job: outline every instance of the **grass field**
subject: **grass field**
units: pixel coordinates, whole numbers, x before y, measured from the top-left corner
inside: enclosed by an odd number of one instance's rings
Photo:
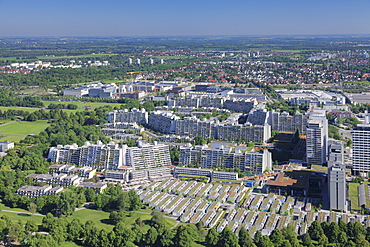
[[[77,105],[78,109],[76,110],[85,110],[86,108],[89,109],[93,109],[97,108],[101,106],[110,105],[114,107],[115,106],[119,106],[122,104],[118,103],[113,103],[95,102],[78,102],[60,101],[42,101],[46,108],[47,107],[52,103],[55,104],[72,104]],[[69,111],[75,111],[73,110],[66,110]]]
[[[76,211],[70,216],[66,219],[71,220],[75,218],[79,219],[83,225],[86,221],[90,220],[94,222],[98,228],[103,229],[109,230],[109,231],[113,229],[114,226],[103,222],[107,222],[109,218],[109,213],[107,212],[100,211],[89,209],[81,209],[83,210]]]
[[[47,128],[49,125],[46,120],[38,120],[34,122],[29,122],[23,121],[15,122],[0,126],[0,141],[5,141],[18,142],[26,137],[27,135],[32,134],[37,134],[41,131]]]
[[[2,211],[1,213],[0,211],[0,215],[5,215],[9,217],[12,222],[16,222],[16,223],[20,221],[25,224],[28,220],[32,220],[36,222],[39,225],[41,225],[43,217],[42,216],[26,214],[24,213],[16,213],[6,212]]]
[[[86,54],[88,55],[84,55],[68,56],[39,56],[36,58],[41,59],[56,59],[73,58],[79,58],[94,57],[111,56],[115,56],[119,54]]]
[[[0,110],[2,111],[13,110],[20,110],[29,112],[33,112],[38,110],[41,108],[34,108],[18,107],[8,107],[0,106]]]
[[[358,186],[361,184],[357,183],[348,183],[349,187],[349,196],[358,196]]]

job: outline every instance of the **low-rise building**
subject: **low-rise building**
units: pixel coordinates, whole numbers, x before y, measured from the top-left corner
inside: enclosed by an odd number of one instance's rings
[[[90,182],[81,182],[78,186],[80,187],[91,188],[97,193],[101,193],[106,187],[107,189],[107,183],[103,183],[99,182],[98,183]]]
[[[10,149],[14,148],[14,143],[12,142],[0,142],[0,152],[6,152]]]
[[[23,186],[17,190],[17,194],[21,196],[26,196],[31,198],[46,195],[57,195],[61,192],[63,191],[63,187],[59,186],[53,188],[51,185],[37,186],[30,186],[26,185],[28,186]]]

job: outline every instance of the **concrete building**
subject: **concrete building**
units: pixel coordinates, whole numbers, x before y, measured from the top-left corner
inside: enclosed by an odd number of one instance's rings
[[[108,122],[110,123],[123,122],[132,123],[147,124],[148,122],[148,113],[144,110],[146,109],[139,109],[133,108],[129,111],[128,109],[120,110],[115,110],[112,112],[108,113]]]
[[[370,170],[370,124],[360,124],[352,131],[353,149],[353,171],[358,174],[360,174],[366,177],[368,177]]]
[[[82,179],[77,175],[57,174],[49,175],[51,174],[31,174],[25,177],[28,178],[33,178],[35,182],[40,182],[45,183],[51,185],[57,185],[65,187],[69,187],[73,185],[78,185],[81,181]]]
[[[346,199],[347,190],[346,185],[346,166],[343,161],[343,152],[344,148],[342,143],[334,140],[329,140],[328,159],[328,188],[329,196],[330,208],[336,210],[347,210]]]
[[[290,114],[286,112],[280,113],[276,112],[272,112],[271,115],[271,124],[272,130],[275,130],[280,132],[284,132],[295,133],[297,129],[302,133],[305,133],[307,121],[308,117],[307,116],[297,112],[295,115],[290,115]]]
[[[108,83],[110,84],[102,84],[98,87],[90,88],[88,90],[88,95],[89,97],[108,98],[115,98],[115,97],[118,92],[118,87],[117,85],[113,83]]]
[[[256,125],[254,126],[250,123],[241,124],[235,123],[219,123],[215,132],[216,134],[215,138],[219,140],[240,141],[251,142],[262,143],[266,142],[271,136],[271,126],[267,124],[261,125]]]
[[[327,162],[327,154],[328,144],[327,146],[328,138],[328,122],[326,118],[326,110],[315,110],[310,113],[306,128],[306,160],[308,164],[319,164],[321,165]]]
[[[171,161],[169,151],[169,146],[156,143],[150,144],[140,142],[138,147],[128,147],[126,144],[121,147],[112,141],[108,144],[102,144],[99,140],[96,144],[91,144],[87,141],[84,146],[79,147],[75,144],[71,145],[52,147],[49,152],[49,159],[54,163],[76,164],[76,165],[98,169],[118,170],[121,165],[129,166],[135,169],[144,169],[171,165]]]
[[[78,175],[78,176],[83,178],[90,179],[95,175],[96,171],[96,169],[94,169],[91,167],[86,166],[84,167],[75,167],[74,165],[54,164],[49,167],[49,174],[59,174],[64,173],[68,175]]]
[[[148,124],[150,128],[154,130],[165,134],[174,133],[176,129],[176,120],[178,120],[181,118],[171,113],[173,112],[163,111],[152,111],[150,115]]]
[[[330,165],[328,169],[328,179],[329,193],[330,209],[337,210],[342,210],[346,211],[347,210],[346,201],[346,190],[347,192],[346,185],[346,169],[345,165],[336,163]]]
[[[94,168],[105,169],[115,169],[123,163],[123,149],[119,148],[118,144],[111,142],[108,144],[104,144],[100,141],[98,141],[97,144],[93,144],[86,142],[84,146],[80,147],[79,161],[78,165],[85,166],[90,166]]]
[[[63,191],[63,187],[59,186],[53,188],[51,185],[37,186],[29,186],[25,185],[27,186],[23,186],[17,190],[17,194],[21,196],[26,196],[30,198],[37,197],[45,195],[57,195],[61,192]]]
[[[230,110],[238,112],[249,113],[252,108],[258,104],[256,100],[252,99],[228,99],[230,100],[226,100],[224,104],[224,108]]]
[[[262,151],[247,151],[247,147],[243,146],[233,146],[233,144],[227,143],[213,143],[209,146],[206,145],[193,147],[190,145],[180,147],[180,157],[179,164],[187,166],[191,165],[196,165],[200,167],[209,169],[216,168],[222,168],[220,169],[230,168],[234,169],[239,168],[243,172],[261,173],[271,169],[271,154],[265,149]]]
[[[14,148],[14,143],[12,142],[0,142],[0,152],[6,152],[10,149]]]
[[[169,149],[168,145],[159,144],[155,141],[154,144],[149,144],[139,143],[138,147],[125,147],[126,150],[125,155],[125,165],[131,166],[136,170],[142,169],[153,168],[160,166],[160,167],[171,165],[171,161],[170,156]]]
[[[204,138],[213,138],[215,135],[216,125],[215,127],[214,121],[209,120],[205,119],[204,120],[200,120],[194,116],[191,117],[186,117],[185,116],[183,120],[176,120],[175,125],[175,134],[181,136],[186,136],[193,137],[200,136]]]
[[[102,142],[98,141],[97,144],[93,144],[86,142],[84,146],[79,147],[76,144],[63,146],[59,145],[50,149],[48,158],[54,163],[59,163],[74,164],[82,166],[89,166],[94,168],[105,169],[114,169],[123,164],[123,149],[119,148],[117,144],[113,142],[106,144],[102,144]]]
[[[107,183],[103,183],[99,182],[98,183],[90,182],[82,182],[78,185],[79,187],[92,188],[97,194],[102,192],[106,187],[107,189]]]

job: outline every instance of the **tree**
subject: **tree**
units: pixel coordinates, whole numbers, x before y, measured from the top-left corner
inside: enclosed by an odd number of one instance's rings
[[[327,237],[325,237],[327,236],[323,234],[319,236],[317,242],[318,240],[318,243],[322,246],[326,246],[329,242]]]
[[[314,221],[310,226],[308,230],[308,232],[311,238],[315,240],[318,240],[319,236],[324,235],[323,229],[321,227],[320,223],[316,221]]]
[[[145,236],[145,243],[149,245],[154,245],[156,242],[158,237],[158,233],[156,229],[154,227],[150,227],[146,235]]]
[[[206,144],[206,140],[202,137],[200,136],[196,136],[194,139],[194,144],[197,145],[202,145]]]
[[[140,209],[142,205],[142,203],[140,199],[140,198],[135,191],[136,190],[130,190],[128,193],[128,195],[130,203],[130,210],[133,211]]]
[[[139,217],[135,220],[135,224],[139,226],[140,227],[142,227],[143,223],[142,219]]]
[[[175,246],[184,247],[191,247],[194,245],[194,241],[195,235],[194,229],[192,229],[192,225],[179,225],[181,226],[177,227],[175,235],[173,239],[174,244]]]
[[[83,232],[83,228],[81,223],[79,219],[73,219],[68,225],[67,229],[68,235],[68,240],[72,241],[78,238],[80,238]]]
[[[225,227],[221,233],[220,236],[218,244],[219,246],[228,247],[239,247],[238,239],[234,232],[229,228],[227,227]]]
[[[157,241],[160,247],[166,247],[173,246],[173,242],[172,240],[174,236],[174,232],[170,229],[164,228],[162,234],[159,235]]]
[[[25,225],[25,231],[30,232],[36,232],[38,230],[38,226],[35,221],[31,220],[28,220]]]
[[[272,243],[276,246],[280,246],[282,243],[284,239],[284,238],[280,230],[278,229],[274,229],[271,233],[269,237]]]
[[[34,203],[32,201],[28,207],[28,211],[32,213],[33,214],[35,214],[37,209],[37,205]]]
[[[328,234],[325,234],[328,236],[329,242],[334,243],[335,243],[339,242],[339,238],[338,240],[339,235],[341,232],[339,227],[337,223],[336,222],[332,222],[332,224],[331,222],[328,228]]]
[[[312,241],[309,233],[307,233],[303,235],[302,240],[302,244],[305,246],[310,246],[312,245]]]
[[[337,242],[343,245],[346,243],[347,243],[348,240],[346,232],[342,231],[341,231],[338,236],[338,238]]]
[[[23,232],[23,228],[22,228],[21,224],[14,223],[10,225],[8,234],[10,239],[10,240],[15,241],[17,241],[21,236]]]
[[[253,241],[248,232],[245,228],[246,227],[242,227],[239,233],[239,243],[240,247],[255,247],[255,243],[254,245]]]
[[[205,241],[208,244],[206,245],[212,246],[216,246],[219,240],[219,232],[218,234],[216,230],[213,226],[213,228],[211,228],[208,232],[206,236]]]

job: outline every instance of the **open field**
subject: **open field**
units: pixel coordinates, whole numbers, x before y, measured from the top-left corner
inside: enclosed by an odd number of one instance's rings
[[[113,103],[95,102],[84,102],[66,101],[42,101],[46,108],[50,104],[72,104],[77,105],[78,109],[76,110],[85,110],[86,108],[89,109],[93,109],[97,108],[101,106],[109,105],[113,107],[123,105],[120,103]],[[75,111],[73,110],[66,110],[69,111]]]
[[[76,218],[80,220],[83,225],[86,221],[90,220],[94,222],[98,228],[103,229],[110,231],[112,230],[114,226],[107,223],[109,219],[109,213],[107,212],[100,211],[89,209],[81,209],[83,210],[76,211],[70,216],[66,218],[71,221]]]
[[[2,111],[13,110],[20,110],[30,112],[30,113],[36,111],[40,109],[41,108],[36,108],[20,107],[10,107],[0,106],[0,110]]]
[[[68,56],[39,56],[36,58],[41,59],[56,59],[73,58],[79,58],[94,57],[111,56],[115,56],[119,54],[111,54],[107,53],[109,54],[90,54],[84,55]]]
[[[2,211],[1,213],[0,211],[0,215],[5,215],[9,217],[11,221],[17,223],[20,221],[24,224],[29,220],[32,220],[36,222],[36,224],[41,225],[43,217],[42,216],[26,214],[24,213],[18,213],[6,212]]]
[[[0,132],[1,136],[0,137],[0,141],[5,141],[18,142],[26,137],[27,135],[32,134],[37,134],[41,131],[47,128],[49,125],[46,120],[38,120],[34,122],[19,121],[0,126]]]

